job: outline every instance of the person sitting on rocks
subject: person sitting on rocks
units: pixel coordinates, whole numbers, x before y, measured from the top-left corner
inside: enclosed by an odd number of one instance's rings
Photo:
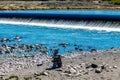
[[[52,58],[54,59],[52,61],[53,63],[52,69],[58,68],[62,67],[62,63],[61,56],[62,55],[58,54],[58,49],[54,50],[54,53]]]

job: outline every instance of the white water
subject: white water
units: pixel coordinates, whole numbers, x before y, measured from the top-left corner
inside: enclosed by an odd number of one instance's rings
[[[95,30],[99,30],[110,31],[108,32],[113,31],[115,31],[120,32],[120,23],[116,22],[118,23],[109,22],[99,21],[94,22],[96,21],[92,22],[93,21],[81,21],[77,22],[73,21],[57,20],[59,21],[55,20],[34,20],[28,19],[30,20],[26,19],[22,20],[24,19],[7,19],[1,18],[0,20],[0,24],[7,24],[20,25],[24,25],[35,26],[42,27],[40,26],[44,27],[48,27],[63,28],[67,28],[76,29],[80,29]]]

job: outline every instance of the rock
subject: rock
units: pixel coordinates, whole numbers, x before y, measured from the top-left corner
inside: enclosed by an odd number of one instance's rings
[[[103,77],[100,77],[100,79],[105,80],[105,77],[101,76]]]
[[[96,52],[98,50],[94,49],[91,49],[90,52]]]
[[[3,80],[3,77],[1,75],[0,80]]]
[[[49,73],[45,71],[44,71],[40,74],[47,76],[49,75]]]
[[[58,71],[62,72],[64,70],[62,69],[58,69],[55,71]]]
[[[40,75],[39,73],[34,73],[34,75],[32,76],[36,77]]]
[[[70,71],[69,70],[65,70],[64,73],[70,74]]]
[[[91,64],[92,69],[93,68],[97,68],[98,66],[99,65],[92,63],[94,64]]]
[[[101,73],[102,71],[102,69],[100,67],[95,69],[95,73]]]
[[[89,68],[88,71],[94,71],[94,69],[93,68]]]
[[[98,0],[93,1],[94,4],[99,4],[101,2]]]
[[[107,64],[105,65],[104,66],[106,72],[111,72],[109,71],[113,68],[111,67]]]
[[[85,70],[81,70],[80,68],[79,73],[81,73]]]
[[[65,74],[66,76],[71,77],[72,74]]]
[[[85,67],[85,69],[87,69],[91,68],[91,65],[90,64],[86,64]]]
[[[82,74],[80,73],[75,74],[76,78],[78,76],[82,76]]]
[[[81,68],[85,68],[86,64],[85,63],[81,63]]]
[[[101,69],[105,69],[105,66],[104,65],[100,65]]]
[[[88,68],[88,65],[86,63],[82,63],[80,66],[80,69],[84,69]]]
[[[82,76],[82,73],[77,73],[75,74],[65,74],[66,76],[71,77],[77,77]]]
[[[83,73],[84,75],[89,74],[89,73],[90,72],[86,71]]]
[[[82,73],[75,73],[77,74],[72,74],[71,77],[77,77],[82,76]]]
[[[70,71],[71,74],[75,74],[77,71],[71,67],[69,71]]]
[[[96,60],[95,56],[93,59],[94,60]]]
[[[112,69],[112,67],[110,66],[107,68]]]
[[[114,69],[117,69],[117,66],[113,66]]]
[[[38,67],[44,65],[42,64],[37,64]]]

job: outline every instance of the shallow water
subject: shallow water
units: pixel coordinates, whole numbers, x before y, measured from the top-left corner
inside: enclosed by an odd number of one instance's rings
[[[36,44],[45,43],[49,48],[53,48],[53,47],[57,48],[61,48],[62,49],[61,53],[63,53],[63,48],[57,46],[59,45],[56,45],[62,42],[65,42],[70,44],[66,50],[74,50],[73,45],[75,44],[80,45],[81,48],[88,51],[89,47],[101,50],[103,49],[105,49],[103,50],[108,49],[112,47],[119,47],[120,43],[120,33],[118,32],[111,32],[101,31],[91,30],[75,29],[65,29],[55,28],[39,27],[33,26],[17,25],[1,24],[0,27],[0,38],[4,37],[11,38],[17,35],[21,36],[22,38],[23,36],[22,42],[18,44],[26,43],[24,44]]]

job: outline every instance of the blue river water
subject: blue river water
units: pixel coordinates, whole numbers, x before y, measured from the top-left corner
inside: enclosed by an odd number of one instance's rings
[[[18,44],[24,44],[22,43],[29,44],[38,44],[43,43],[49,48],[60,48],[60,53],[66,53],[69,51],[73,51],[75,50],[73,46],[76,44],[80,46],[84,51],[89,50],[90,47],[94,49],[103,50],[109,49],[112,47],[120,48],[120,31],[118,30],[116,31],[106,31],[110,29],[112,30],[110,26],[109,28],[109,25],[105,25],[103,30],[98,30],[102,28],[102,27],[94,27],[99,29],[96,30],[96,29],[89,30],[91,29],[83,28],[74,28],[75,24],[74,25],[70,24],[69,25],[70,27],[64,28],[64,27],[68,26],[68,24],[68,23],[63,21],[63,22],[57,22],[55,23],[55,19],[53,23],[53,24],[57,24],[52,27],[52,26],[47,19],[47,23],[45,20],[44,22],[48,26],[43,25],[37,25],[37,26],[33,24],[35,22],[35,24],[40,23],[37,21],[38,22],[33,21],[33,23],[29,22],[28,26],[25,20],[22,21],[23,20],[18,20],[17,23],[24,23],[25,24],[16,24],[16,18],[15,20],[9,19],[8,18],[3,20],[3,17],[0,21],[0,38],[6,37],[7,38],[11,38],[17,35],[23,37],[22,42]],[[63,42],[68,43],[69,45],[66,49],[66,51],[63,50],[65,49],[57,45]],[[112,10],[111,15],[116,15],[114,14],[120,15],[120,12],[118,11],[113,11]],[[49,13],[53,12],[56,13],[60,10],[54,11],[56,10],[45,10]],[[60,11],[62,14],[67,13],[67,12],[70,13],[69,11],[65,10],[62,11],[64,12]],[[102,11],[97,11],[98,14],[104,15]],[[74,15],[76,13],[77,15],[80,10],[76,11],[73,11]],[[114,23],[113,25],[111,21],[110,24],[112,24],[112,28],[114,28],[115,30]],[[89,11],[87,11],[91,13],[89,14],[94,14],[93,12]],[[90,28],[93,28],[89,25],[86,25]],[[103,26],[101,22],[98,24]],[[64,26],[62,27],[57,27],[61,25]],[[26,11],[26,13],[30,12],[32,11]],[[84,14],[84,11],[82,11],[82,14]],[[116,27],[119,29],[119,25]],[[17,11],[20,12],[24,12],[22,11]],[[49,26],[50,24],[51,26],[50,28]],[[44,11],[43,11],[44,13],[46,12]],[[119,21],[116,23],[117,24]],[[94,26],[93,22],[92,23]],[[19,42],[14,42],[17,43]],[[34,12],[36,12],[35,10]],[[109,10],[108,12],[110,12]],[[74,22],[73,20],[72,22]],[[57,23],[59,23],[58,25]],[[97,26],[97,24],[95,25]],[[8,44],[10,44],[9,42]],[[11,21],[13,22],[10,22]]]

